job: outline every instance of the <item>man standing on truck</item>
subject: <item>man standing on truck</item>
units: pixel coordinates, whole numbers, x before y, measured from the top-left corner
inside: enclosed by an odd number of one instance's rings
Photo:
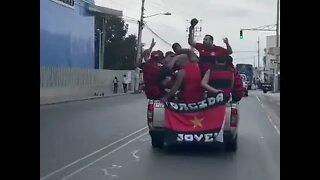
[[[173,61],[175,61],[175,66],[178,70],[176,80],[172,88],[169,93],[164,96],[161,100],[164,102],[169,101],[176,93],[180,88],[182,90],[179,94],[179,99],[183,101],[188,103],[197,102],[203,99],[203,89],[201,85],[201,73],[197,62],[191,61],[189,56],[185,54],[181,54],[174,57]]]
[[[146,62],[143,67],[143,76],[145,87],[144,86],[144,91],[148,99],[159,99],[163,96],[165,92],[163,91],[159,85],[158,80],[159,73],[162,66],[163,58],[163,53],[160,51],[153,51],[151,54],[151,58],[148,60]]]
[[[171,88],[173,84],[173,75],[174,71],[173,68],[174,64],[173,57],[175,56],[174,52],[170,51],[169,51],[165,53],[165,57],[163,62],[163,66],[160,69],[158,76],[158,83],[162,90],[168,89],[172,89]]]
[[[224,56],[232,54],[232,49],[229,43],[227,38],[224,38],[223,40],[227,47],[227,49],[224,48],[213,44],[214,38],[210,35],[209,34],[205,35],[204,40],[203,38],[203,43],[197,43],[194,41],[192,33],[196,24],[198,23],[198,20],[194,18],[194,19],[191,20],[191,25],[189,28],[189,36],[188,41],[189,45],[193,47],[197,50],[199,51],[200,57],[199,67],[200,67],[202,75],[203,76],[207,70],[211,68],[215,60],[215,57]]]
[[[221,57],[217,58],[215,66],[212,68],[207,70],[207,71],[201,82],[202,86],[209,91],[208,95],[210,96],[211,95],[223,90],[223,91],[228,99],[231,92],[232,96],[232,100],[238,102],[236,101],[240,101],[244,94],[244,90],[242,82],[241,77],[236,69],[233,67],[232,63],[232,59],[231,55],[226,57]]]

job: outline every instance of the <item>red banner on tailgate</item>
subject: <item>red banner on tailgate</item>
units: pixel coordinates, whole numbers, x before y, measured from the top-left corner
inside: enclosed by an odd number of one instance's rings
[[[220,130],[223,124],[224,118],[225,118],[226,106],[227,101],[222,93],[218,93],[215,97],[209,97],[199,102],[193,103],[187,103],[165,102],[165,126],[169,129],[178,132],[198,132],[212,130]]]

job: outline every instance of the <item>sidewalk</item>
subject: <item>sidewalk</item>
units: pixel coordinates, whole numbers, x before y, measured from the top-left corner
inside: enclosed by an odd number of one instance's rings
[[[40,106],[47,105],[57,104],[64,103],[79,101],[90,100],[104,98],[119,96],[131,94],[134,94],[133,91],[128,91],[128,93],[121,93],[113,94],[109,94],[102,96],[95,96],[85,97],[81,96],[67,97],[62,97],[44,98],[40,98]]]

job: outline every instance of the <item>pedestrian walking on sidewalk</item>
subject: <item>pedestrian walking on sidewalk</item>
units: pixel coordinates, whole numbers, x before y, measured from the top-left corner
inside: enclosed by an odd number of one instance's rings
[[[123,77],[123,87],[124,93],[128,93],[127,92],[129,81],[128,77],[125,75]]]
[[[114,88],[113,93],[117,93],[118,86],[118,82],[119,82],[116,76],[115,77],[113,80],[113,86]]]

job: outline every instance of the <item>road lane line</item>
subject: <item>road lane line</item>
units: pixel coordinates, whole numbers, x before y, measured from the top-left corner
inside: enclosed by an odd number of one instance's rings
[[[256,96],[256,97],[261,104],[262,104],[262,101],[260,100],[258,96]]]
[[[93,155],[100,152],[105,149],[125,139],[135,134],[141,132],[139,131],[144,131],[142,130],[149,128],[146,126],[120,139],[94,152],[79,159],[61,168],[56,170],[41,178],[40,179],[40,180],[44,180],[59,172],[60,172],[73,165]]]
[[[115,149],[106,154],[92,162],[84,166],[68,175],[62,178],[62,180],[65,180],[85,169],[95,163],[108,156],[124,147],[136,140],[148,134],[148,132],[146,132],[142,134],[131,140]]]
[[[258,96],[256,96],[257,100],[259,101],[262,108],[265,108],[262,102]]]
[[[267,114],[268,119],[269,121],[273,126],[278,134],[280,135],[280,131],[272,119],[269,115],[268,111],[267,111],[262,102],[257,95],[256,97],[260,103],[260,104],[262,107],[263,108],[264,108]]]
[[[278,134],[280,135],[280,130],[278,128],[269,115],[268,114],[268,119],[270,122],[274,127]]]
[[[280,131],[276,125],[274,126],[278,134],[280,135]]]

